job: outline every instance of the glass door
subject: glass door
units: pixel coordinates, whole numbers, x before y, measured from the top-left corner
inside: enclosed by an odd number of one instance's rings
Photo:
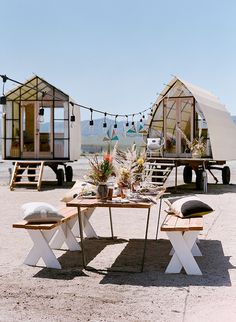
[[[36,149],[35,142],[35,112],[36,114],[34,103],[22,103],[21,106],[21,123],[22,121],[21,128],[21,145],[22,157],[26,159],[28,158],[30,159],[35,158]]]
[[[194,116],[193,109],[193,98],[191,97],[182,98],[176,97],[178,98],[164,98],[164,123],[165,147],[165,156],[170,157],[187,157],[191,155],[187,142],[191,142],[193,138],[193,120]]]
[[[192,155],[188,144],[189,143],[193,141],[193,131],[194,125],[193,121],[194,117],[193,108],[193,98],[180,98],[178,102],[178,114],[179,112],[178,119],[178,127],[180,130],[178,134],[178,152],[179,156],[187,157]]]
[[[177,135],[176,131],[177,111],[177,104],[176,99],[165,98],[164,101],[164,127],[165,147],[165,156],[174,157],[177,155]]]
[[[25,159],[50,159],[53,157],[52,150],[52,108],[43,106],[43,115],[39,115],[39,111],[40,107],[38,102],[26,103],[21,104],[21,145],[22,157]]]

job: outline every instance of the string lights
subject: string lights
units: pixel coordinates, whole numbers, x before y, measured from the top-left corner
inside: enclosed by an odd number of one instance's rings
[[[70,118],[70,122],[75,122],[74,108],[75,106],[84,109],[89,110],[91,114],[91,119],[90,117],[89,125],[92,126],[94,125],[93,115],[93,111],[99,114],[103,114],[104,116],[103,128],[107,128],[107,116],[113,117],[115,118],[114,127],[115,128],[117,128],[117,117],[126,118],[126,125],[128,128],[129,124],[128,118],[132,116],[132,121],[131,123],[133,127],[135,123],[134,121],[134,117],[138,115],[141,115],[140,122],[142,123],[145,118],[144,114],[150,111],[151,111],[150,116],[152,116],[153,110],[151,107],[148,108],[136,113],[128,114],[116,114],[105,112],[104,111],[92,108],[70,101],[69,102],[69,103],[72,107],[72,114]],[[25,86],[30,89],[33,90],[37,91],[38,93],[42,93],[42,101],[47,92],[45,92],[41,90],[40,90],[35,86],[30,86],[29,84],[25,84],[13,79],[8,77],[5,75],[0,75],[1,78],[2,76],[3,86],[3,92],[1,97],[0,98],[0,104],[2,105],[6,105],[7,98],[6,97],[4,92],[5,88],[5,84],[7,80],[16,83],[20,85]],[[43,104],[39,111],[39,115],[43,117],[44,113]],[[47,96],[57,99],[61,98],[57,98],[54,94],[47,93]]]

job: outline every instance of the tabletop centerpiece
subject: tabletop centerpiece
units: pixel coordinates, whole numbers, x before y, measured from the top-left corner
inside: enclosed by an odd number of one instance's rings
[[[114,169],[112,160],[112,156],[109,152],[105,154],[104,153],[103,160],[99,162],[98,156],[96,155],[91,159],[89,159],[89,163],[91,168],[89,173],[88,176],[91,181],[92,179],[92,183],[97,186],[97,198],[102,200],[106,200],[108,195],[108,187],[107,182],[108,180],[114,172]]]
[[[113,152],[115,165],[115,170],[117,181],[118,186],[120,190],[121,195],[123,198],[125,194],[124,191],[126,190],[130,190],[133,192],[135,191],[137,186],[141,183],[142,179],[142,175],[144,168],[144,157],[138,152],[135,143],[131,148],[126,150],[127,151],[122,151],[115,147]]]

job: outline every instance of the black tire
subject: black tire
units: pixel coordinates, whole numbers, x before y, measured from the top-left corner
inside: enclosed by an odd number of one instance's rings
[[[185,166],[183,172],[183,179],[184,183],[191,183],[192,181],[192,167],[190,166]]]
[[[73,170],[71,166],[66,166],[65,169],[66,182],[72,182],[73,176]]]
[[[24,172],[24,170],[18,169],[17,172],[18,175],[22,175]],[[23,177],[16,177],[15,180],[15,182],[20,182],[22,178]]]
[[[57,177],[58,185],[61,186],[63,185],[64,181],[64,172],[62,168],[61,168],[57,170]]]
[[[202,190],[200,191],[204,190],[204,183],[203,170],[197,170],[196,173],[196,189],[198,190]]]
[[[230,182],[230,168],[228,166],[224,166],[222,169],[222,180],[223,184],[229,184]]]
[[[27,172],[29,176],[30,175],[35,175],[36,171],[34,168],[28,168]],[[35,176],[33,177],[28,177],[28,181],[33,182],[35,181]]]

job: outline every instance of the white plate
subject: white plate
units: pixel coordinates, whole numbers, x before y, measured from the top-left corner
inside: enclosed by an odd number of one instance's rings
[[[85,199],[96,199],[96,196],[89,195],[85,196],[87,195],[82,196],[84,195],[80,196],[80,198]]]

